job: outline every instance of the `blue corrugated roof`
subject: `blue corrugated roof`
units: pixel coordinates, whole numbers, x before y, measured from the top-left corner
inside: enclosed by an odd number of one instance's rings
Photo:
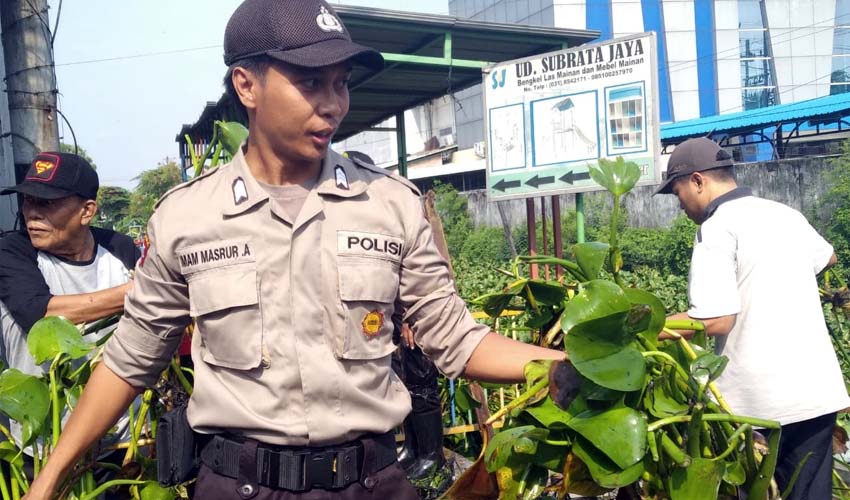
[[[661,138],[663,142],[673,139],[704,136],[712,132],[721,133],[725,131],[737,131],[746,129],[755,130],[772,126],[784,122],[792,122],[839,114],[850,116],[850,93],[842,93],[793,103],[777,105],[758,109],[719,115],[661,125]]]

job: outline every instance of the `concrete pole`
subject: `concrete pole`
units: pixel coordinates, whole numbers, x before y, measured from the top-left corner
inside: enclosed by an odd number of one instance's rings
[[[42,150],[59,150],[56,97],[57,93],[48,11],[47,0],[0,0],[0,25],[5,63],[6,88],[8,97],[10,118],[10,133],[18,182],[22,178],[35,155]]]

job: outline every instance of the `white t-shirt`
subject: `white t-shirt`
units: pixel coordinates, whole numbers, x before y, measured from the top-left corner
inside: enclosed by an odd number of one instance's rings
[[[92,232],[95,240],[96,249],[91,260],[86,262],[70,262],[45,252],[34,249],[25,234],[13,233],[6,236],[0,242],[0,255],[4,259],[0,264],[0,296],[10,301],[8,305],[0,300],[0,332],[2,336],[3,358],[7,365],[29,375],[40,376],[48,372],[51,360],[37,366],[27,347],[27,334],[30,324],[22,325],[18,319],[29,321],[45,316],[47,301],[53,296],[87,293],[115,287],[127,283],[139,253],[129,237],[110,231],[94,228]],[[109,445],[119,440],[124,441],[129,439],[128,417],[124,414],[118,422],[114,434],[101,441],[101,445]],[[92,344],[114,330],[113,326],[84,336],[85,341]],[[23,429],[15,422],[10,422],[9,431],[20,442]],[[74,368],[81,366],[86,360],[80,359],[71,363]],[[70,417],[66,411],[63,415],[63,424]],[[33,454],[28,446],[25,453]],[[138,398],[134,403],[138,409]]]
[[[716,209],[700,227],[694,249],[689,279],[690,317],[709,318],[737,314],[735,326],[728,335],[716,337],[716,352],[729,357],[729,363],[717,382],[722,395],[736,414],[776,420],[784,425],[810,419],[846,408],[850,404],[840,368],[827,330],[819,297],[816,275],[825,268],[834,250],[796,210],[779,203],[754,197],[748,189],[739,188],[715,200],[709,210]]]

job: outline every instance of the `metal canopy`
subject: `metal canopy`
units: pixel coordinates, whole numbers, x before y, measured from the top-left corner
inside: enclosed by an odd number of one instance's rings
[[[340,15],[355,41],[381,51],[386,61],[385,69],[376,74],[369,74],[364,68],[356,68],[352,77],[350,111],[334,138],[341,140],[368,129],[397,114],[439,97],[465,89],[482,81],[481,69],[489,64],[519,58],[583,44],[600,36],[596,31],[479,22],[449,16],[421,14],[363,7],[335,6],[336,12]],[[211,137],[212,123],[215,119],[238,119],[225,96],[217,102],[209,104],[195,124],[184,125],[176,140],[185,148],[184,135],[188,134],[198,144]]]
[[[340,140],[360,132],[404,110],[412,108],[438,97],[459,91],[481,82],[482,76],[481,69],[489,64],[538,54],[582,44],[599,37],[597,32],[533,26],[525,26],[480,22],[439,15],[429,15],[370,8],[341,6],[336,9],[356,42],[381,50],[386,62],[385,69],[377,74],[367,76],[362,68],[352,77],[351,110],[335,137]]]

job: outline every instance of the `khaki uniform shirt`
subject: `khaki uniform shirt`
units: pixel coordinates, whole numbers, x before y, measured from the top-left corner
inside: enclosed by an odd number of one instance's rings
[[[320,445],[345,442],[369,432],[383,433],[400,424],[411,408],[408,392],[391,368],[393,310],[402,308],[420,346],[446,375],[457,378],[488,329],[475,323],[454,289],[446,261],[439,255],[414,185],[371,165],[359,164],[330,151],[319,177],[293,222],[257,183],[240,152],[231,163],[166,193],[148,224],[151,246],[137,273],[118,330],[105,347],[104,361],[111,370],[134,386],[151,386],[172,357],[191,318],[197,320],[191,348],[195,369],[195,387],[187,412],[192,427],[201,433],[234,432],[267,443],[289,445]]]

